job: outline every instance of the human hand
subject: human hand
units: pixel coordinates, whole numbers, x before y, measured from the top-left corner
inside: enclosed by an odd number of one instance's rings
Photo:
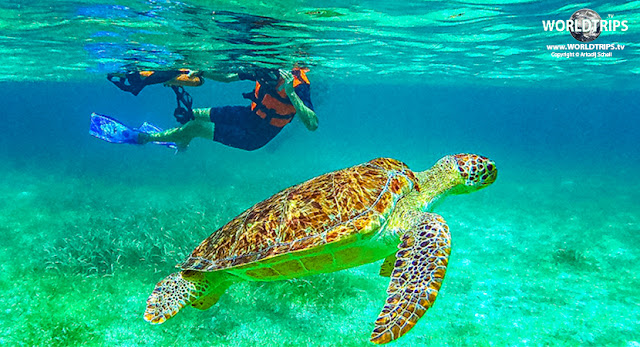
[[[283,87],[287,95],[290,96],[295,93],[294,90],[293,84],[294,80],[294,78],[291,72],[281,69],[279,71],[281,77],[284,81],[282,88]]]

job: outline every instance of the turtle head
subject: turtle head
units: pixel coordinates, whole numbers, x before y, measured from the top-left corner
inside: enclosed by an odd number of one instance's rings
[[[481,189],[490,185],[497,179],[497,169],[495,163],[491,160],[485,157],[473,154],[458,154],[452,156],[454,160],[454,164],[457,165],[457,169],[464,183],[455,188],[452,193],[457,194],[463,194],[472,192]]]

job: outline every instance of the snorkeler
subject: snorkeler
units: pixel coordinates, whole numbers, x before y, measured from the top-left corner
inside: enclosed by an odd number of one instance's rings
[[[219,74],[187,70],[134,72],[121,75],[109,74],[108,79],[121,89],[136,95],[147,85],[162,83],[172,88],[176,95],[178,106],[173,114],[182,126],[163,131],[157,127],[146,122],[137,129],[130,128],[113,118],[95,113],[91,114],[91,123],[90,134],[106,141],[114,143],[145,144],[150,142],[184,150],[195,137],[211,139],[231,147],[252,151],[261,148],[274,138],[296,115],[310,131],[318,127],[318,120],[313,108],[310,97],[310,84],[305,72],[309,70],[295,67],[291,72],[283,70],[263,69],[250,72]],[[204,84],[204,78],[225,82],[244,80],[256,81],[255,89],[249,93],[244,93],[243,97],[250,100],[252,104],[245,106],[230,106],[192,109],[192,100],[189,94],[184,90],[183,86],[198,86]]]

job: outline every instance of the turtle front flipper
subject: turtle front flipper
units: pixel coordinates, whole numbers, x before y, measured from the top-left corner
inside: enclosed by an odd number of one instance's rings
[[[200,310],[207,310],[218,302],[220,298],[225,292],[228,287],[232,285],[236,281],[229,279],[230,280],[224,279],[228,277],[221,274],[217,273],[214,281],[210,276],[209,279],[212,283],[210,287],[209,292],[193,302],[191,305],[193,307]]]
[[[396,339],[408,332],[434,303],[445,274],[450,252],[450,235],[448,227],[442,217],[436,214],[419,212],[408,212],[407,215],[410,219],[409,227],[404,230],[396,257],[397,258],[387,291],[388,297],[384,307],[375,323],[375,327],[371,336],[371,341],[378,344],[386,343]]]
[[[195,302],[208,292],[210,285],[202,272],[192,271],[184,271],[177,273],[173,273],[158,283],[147,301],[147,307],[144,314],[144,319],[153,324],[161,324],[178,313],[183,308]]]

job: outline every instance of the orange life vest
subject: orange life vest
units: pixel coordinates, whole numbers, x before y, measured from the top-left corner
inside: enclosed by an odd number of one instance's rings
[[[271,125],[277,127],[283,127],[292,120],[296,112],[283,87],[284,81],[280,76],[275,86],[272,85],[262,86],[257,80],[253,95],[249,98],[252,100],[251,106],[251,110],[262,119],[268,120]],[[294,78],[293,85],[294,88],[301,84],[310,84],[306,74],[309,70],[305,68],[293,68],[292,73]]]

